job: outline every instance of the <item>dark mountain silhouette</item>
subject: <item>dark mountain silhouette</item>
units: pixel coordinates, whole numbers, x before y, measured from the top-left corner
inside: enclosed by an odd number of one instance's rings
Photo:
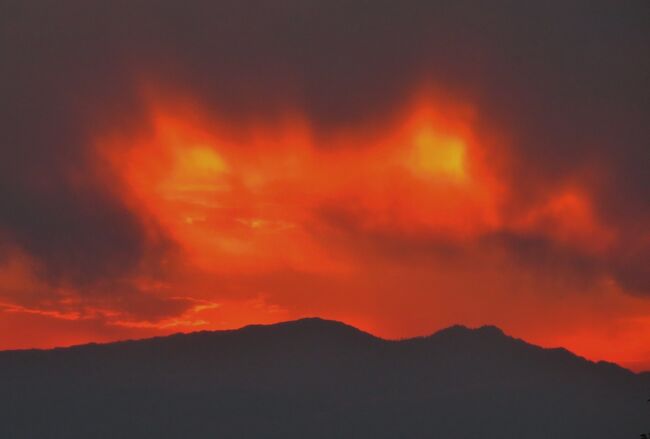
[[[646,402],[650,391],[650,374],[635,374],[613,364],[589,362],[563,349],[543,349],[507,336],[496,327],[473,329],[455,326],[426,337],[397,341],[385,341],[341,323],[317,319],[305,319],[268,326],[251,326],[232,331],[202,332],[100,345],[93,344],[60,349],[0,352],[0,438],[13,438],[465,438],[636,438],[650,429],[650,411]]]

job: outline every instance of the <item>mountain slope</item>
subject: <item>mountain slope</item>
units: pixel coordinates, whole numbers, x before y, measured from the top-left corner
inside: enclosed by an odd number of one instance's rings
[[[505,438],[630,438],[650,429],[650,377],[638,375],[611,364],[589,362],[562,349],[546,350],[509,337],[493,326],[473,330],[456,326],[426,337],[393,342],[380,339],[341,323],[312,318],[266,326],[251,326],[233,331],[204,332],[101,345],[87,345],[63,349],[0,352],[0,438],[87,438],[286,437]]]

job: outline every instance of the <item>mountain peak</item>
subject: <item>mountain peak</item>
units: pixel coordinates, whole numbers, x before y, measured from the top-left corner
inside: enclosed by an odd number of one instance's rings
[[[370,339],[378,340],[378,338],[357,328],[342,322],[334,320],[325,319],[318,317],[308,317],[294,320],[265,325],[249,325],[233,332],[263,334],[270,336],[294,337],[314,339],[315,338],[327,338],[359,340],[359,339],[372,340]]]
[[[483,334],[496,335],[500,336],[509,337],[503,331],[503,330],[496,326],[492,325],[484,325],[473,330]]]
[[[258,324],[248,325],[240,329],[242,330],[261,329],[273,331],[280,329],[303,330],[339,330],[343,329],[353,332],[364,332],[356,328],[341,321],[326,319],[319,317],[306,317],[304,318],[263,325],[265,324]]]
[[[471,335],[488,337],[511,338],[511,337],[505,334],[499,327],[492,325],[484,325],[479,327],[473,328],[463,325],[454,325],[436,332],[430,336],[432,337],[447,336],[471,336]]]

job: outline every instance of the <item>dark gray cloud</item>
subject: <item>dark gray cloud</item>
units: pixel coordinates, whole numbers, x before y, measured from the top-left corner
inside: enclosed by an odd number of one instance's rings
[[[136,87],[142,75],[194,94],[208,107],[237,121],[293,106],[304,109],[322,132],[367,120],[380,120],[419,83],[426,82],[460,99],[466,99],[478,105],[480,125],[509,132],[519,161],[510,175],[523,202],[552,182],[570,179],[577,168],[589,165],[601,170],[593,181],[599,213],[617,228],[643,234],[650,218],[648,158],[650,87],[649,79],[650,7],[647,1],[565,1],[561,2],[380,0],[184,1],[13,1],[4,1],[0,13],[0,96],[0,235],[39,259],[48,278],[90,282],[135,271],[141,262],[172,246],[163,235],[152,239],[143,220],[130,211],[111,188],[89,149],[93,135],[107,126],[129,130],[143,120]],[[648,276],[640,259],[647,254],[647,240],[637,249],[622,248],[626,262],[614,270],[624,283],[646,290]]]

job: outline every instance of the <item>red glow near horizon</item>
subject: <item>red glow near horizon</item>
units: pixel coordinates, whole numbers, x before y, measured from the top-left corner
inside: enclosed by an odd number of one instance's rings
[[[517,207],[508,171],[515,157],[492,133],[478,132],[473,107],[438,101],[423,92],[385,123],[364,125],[357,130],[322,134],[304,114],[294,113],[278,119],[234,126],[195,105],[158,97],[150,100],[150,114],[145,128],[140,133],[98,135],[99,157],[110,163],[117,180],[110,182],[143,221],[161,228],[178,247],[159,278],[148,273],[128,281],[142,296],[178,305],[178,312],[146,319],[116,303],[84,302],[75,291],[57,291],[54,302],[31,307],[17,303],[0,304],[6,316],[4,331],[22,318],[50,331],[51,337],[26,336],[3,340],[1,348],[62,345],[87,341],[104,341],[202,329],[221,329],[315,315],[341,320],[389,339],[421,335],[452,324],[497,324],[511,334],[545,346],[561,345],[588,358],[616,361],[639,368],[650,359],[649,303],[625,294],[608,278],[587,285],[570,275],[536,272],[503,249],[483,245],[492,236],[508,233],[537,237],[579,254],[600,256],[616,243],[618,233],[599,219],[588,188],[577,182],[549,185],[548,193]],[[20,291],[42,287],[33,277],[28,259],[18,259],[0,271],[0,277]]]

